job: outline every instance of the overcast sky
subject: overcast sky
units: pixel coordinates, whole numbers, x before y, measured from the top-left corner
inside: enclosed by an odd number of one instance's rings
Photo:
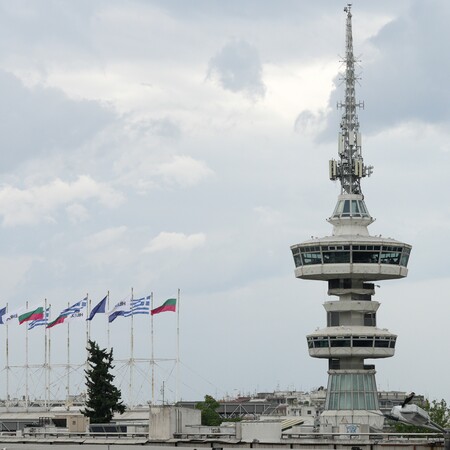
[[[83,0],[49,0],[39,1],[0,1],[0,299],[11,308],[47,301],[52,304],[52,316],[87,293],[95,304],[110,290],[112,304],[128,295],[132,286],[138,297],[154,291],[155,307],[181,289],[180,327],[181,397],[186,400],[278,389],[311,389],[327,383],[327,361],[309,358],[305,335],[326,324],[327,283],[296,280],[290,245],[332,232],[325,219],[331,215],[341,186],[328,180],[328,160],[336,157],[340,115],[335,106],[344,94],[339,80],[345,40],[345,2],[290,0]],[[361,80],[356,93],[366,108],[359,112],[365,163],[375,167],[373,176],[361,184],[369,211],[377,220],[369,230],[413,245],[408,279],[381,282],[374,300],[381,301],[377,325],[398,334],[396,357],[376,362],[378,389],[414,390],[435,399],[450,399],[448,346],[450,342],[448,287],[450,283],[450,176],[449,2],[443,0],[357,1],[353,3],[354,50],[361,60]],[[176,314],[155,315],[155,355],[162,360],[176,357]],[[130,357],[129,319],[118,318],[111,326],[111,341],[118,359]],[[159,361],[157,369],[157,401],[161,400],[160,386],[165,382],[165,399],[175,399],[174,369],[171,361]],[[135,318],[135,357],[150,358],[149,319]],[[25,331],[10,326],[10,365],[24,364]],[[52,363],[65,364],[66,324],[52,330]],[[82,363],[85,334],[82,325],[71,327],[71,361]],[[30,330],[30,357],[37,365],[43,356],[43,329]],[[105,319],[100,316],[92,323],[92,336],[107,346]],[[23,395],[23,379],[17,369],[11,384],[11,396]],[[53,396],[65,396],[63,376],[54,371]],[[83,389],[80,375],[72,375],[71,394]],[[140,380],[139,400],[150,399],[149,386]],[[39,394],[39,370],[33,370],[32,392]],[[128,376],[124,371],[117,379],[127,397]],[[147,368],[136,368],[142,377]]]

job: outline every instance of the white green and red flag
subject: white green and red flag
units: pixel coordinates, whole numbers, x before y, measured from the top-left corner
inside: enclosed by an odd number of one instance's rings
[[[44,307],[42,306],[38,306],[40,307],[35,307],[18,316],[19,324],[21,324],[25,322],[37,320],[45,318],[44,317]]]
[[[176,311],[176,304],[177,300],[175,298],[171,298],[167,300],[162,304],[162,305],[156,308],[151,310],[151,315],[159,314],[160,313],[169,311],[174,312]]]

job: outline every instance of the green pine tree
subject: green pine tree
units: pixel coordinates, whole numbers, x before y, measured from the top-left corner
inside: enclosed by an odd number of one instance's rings
[[[110,371],[115,367],[112,365],[113,357],[113,353],[112,348],[109,352],[105,349],[100,349],[96,342],[89,340],[87,349],[89,353],[88,360],[89,369],[85,370],[87,391],[87,398],[84,411],[81,412],[90,419],[90,423],[109,423],[112,419],[114,412],[119,412],[121,415],[125,410],[125,406],[121,400],[121,392],[117,387],[113,385],[114,376]]]

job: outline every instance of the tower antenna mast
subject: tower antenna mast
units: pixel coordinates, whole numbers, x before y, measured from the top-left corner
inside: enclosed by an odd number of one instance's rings
[[[351,4],[350,3],[343,9],[347,13],[346,24],[346,36],[345,57],[343,61],[345,65],[345,73],[343,79],[345,83],[345,100],[338,103],[337,107],[344,110],[341,120],[340,127],[338,151],[339,155],[339,161],[334,160],[330,161],[330,179],[334,180],[339,179],[341,183],[341,194],[362,194],[360,183],[360,179],[366,176],[370,176],[373,168],[364,166],[361,150],[361,135],[359,131],[359,122],[356,109],[364,107],[364,102],[356,102],[355,89],[355,83],[358,78],[355,73],[355,64],[357,61],[354,56],[353,49]]]

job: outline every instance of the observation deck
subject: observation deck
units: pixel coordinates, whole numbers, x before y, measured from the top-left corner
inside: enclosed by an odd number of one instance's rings
[[[321,280],[329,280],[339,278],[357,278],[363,280],[382,280],[404,278],[408,273],[407,266],[412,246],[392,239],[374,236],[342,235],[340,236],[333,236],[310,240],[291,246],[295,267],[295,276],[302,279]]]
[[[308,350],[310,356],[318,358],[350,358],[355,357],[363,359],[368,358],[384,358],[393,356],[395,352],[395,347],[397,335],[391,333],[387,330],[374,327],[360,326],[341,326],[337,327],[329,327],[315,331],[307,336]]]

